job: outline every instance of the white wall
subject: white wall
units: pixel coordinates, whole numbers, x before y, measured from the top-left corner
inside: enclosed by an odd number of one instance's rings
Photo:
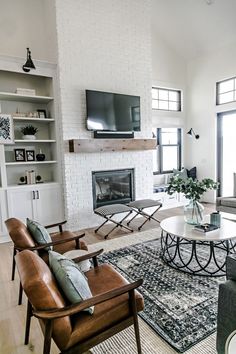
[[[186,61],[175,52],[175,50],[170,47],[152,27],[152,85],[155,86],[179,89],[182,91],[183,103],[183,112],[170,112],[154,110],[152,112],[152,123],[153,127],[184,127],[185,114],[186,106],[186,92],[185,87],[187,78]]]
[[[186,83],[186,62],[183,57],[181,57],[176,53],[174,49],[169,46],[153,28],[152,31],[152,76],[153,82],[161,82],[165,83],[169,85],[176,85],[180,87],[184,87]]]
[[[90,138],[92,134],[85,129],[86,106],[85,101],[85,89],[91,89],[137,95],[141,96],[141,133],[136,133],[136,137],[151,137],[151,42],[150,19],[150,0],[56,0],[59,71],[61,107],[63,130],[63,138],[66,143],[71,138]],[[75,229],[97,225],[101,220],[94,216],[92,200],[92,181],[91,172],[98,170],[107,170],[125,168],[135,168],[135,186],[137,199],[150,197],[152,193],[152,151],[97,153],[68,153],[68,146],[65,142],[64,167],[65,171],[65,193],[67,217],[70,223],[70,227]]]
[[[1,1],[0,22],[0,54],[21,57],[26,57],[26,47],[30,47],[32,54],[32,58],[47,61],[56,62],[56,52],[55,21],[54,0],[8,0],[6,1]]]
[[[234,44],[212,53],[204,57],[189,62],[188,67],[188,106],[186,123],[188,127],[192,127],[200,136],[200,140],[190,139],[186,139],[185,158],[188,165],[197,166],[198,172],[198,178],[210,177],[216,180],[216,111],[225,111],[236,108],[236,104],[227,104],[216,107],[215,102],[216,86],[216,82],[236,75],[236,46]],[[208,201],[213,201],[213,193],[208,193],[205,199]]]

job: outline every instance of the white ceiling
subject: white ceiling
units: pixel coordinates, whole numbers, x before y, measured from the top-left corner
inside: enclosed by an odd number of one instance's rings
[[[234,42],[236,46],[236,0],[152,0],[152,28],[154,32],[164,40],[181,56],[187,60],[200,56]],[[210,5],[206,4],[210,1]]]

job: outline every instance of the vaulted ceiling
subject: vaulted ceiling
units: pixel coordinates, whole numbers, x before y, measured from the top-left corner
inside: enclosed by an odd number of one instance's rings
[[[234,43],[236,46],[236,0],[152,0],[152,28],[154,35],[160,36],[170,46],[184,59],[189,60],[203,55],[214,50],[220,49],[224,46]]]

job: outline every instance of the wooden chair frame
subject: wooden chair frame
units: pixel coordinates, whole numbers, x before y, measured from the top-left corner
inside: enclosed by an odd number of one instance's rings
[[[11,280],[14,280],[15,276],[15,265],[16,267],[15,260],[15,256],[17,253],[22,251],[26,249],[28,250],[35,251],[42,250],[49,246],[52,246],[74,241],[76,242],[76,248],[80,249],[79,248],[79,239],[85,236],[85,233],[79,235],[71,237],[67,239],[60,240],[56,240],[49,243],[46,243],[42,245],[37,245],[33,247],[17,247],[14,245],[13,251],[12,272]],[[62,227],[62,225],[66,223],[68,221],[65,221],[45,226],[46,229],[55,227],[59,226],[59,232],[61,233],[63,232]],[[18,305],[22,305],[22,299],[23,291],[22,286],[20,281],[19,290],[18,301]]]
[[[134,282],[90,298],[79,303],[59,309],[45,310],[35,311],[29,301],[28,301],[24,344],[27,345],[29,341],[30,326],[31,318],[32,316],[45,321],[45,328],[44,341],[43,354],[49,354],[51,346],[53,321],[56,319],[77,314],[82,311],[91,306],[94,306],[119,296],[128,292],[129,298],[130,316],[102,332],[81,342],[66,350],[61,352],[61,354],[81,354],[126,328],[132,325],[134,325],[135,334],[138,354],[142,354],[137,312],[135,296],[135,289],[142,285],[143,280],[141,279]],[[87,254],[74,259],[75,262],[79,262],[93,258],[94,267],[98,266],[97,256],[103,252],[103,250],[99,250],[99,251]]]

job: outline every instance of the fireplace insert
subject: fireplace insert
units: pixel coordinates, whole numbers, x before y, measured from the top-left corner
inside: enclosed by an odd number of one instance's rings
[[[134,169],[123,169],[121,170],[99,171],[92,172],[93,199],[93,205],[94,209],[95,209],[101,206],[112,204],[126,204],[135,199],[134,192]]]

